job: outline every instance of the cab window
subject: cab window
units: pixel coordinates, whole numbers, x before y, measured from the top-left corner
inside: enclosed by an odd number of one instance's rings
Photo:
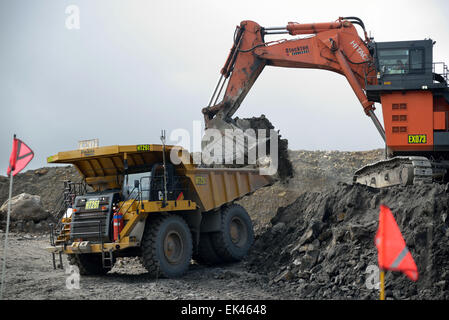
[[[409,49],[388,49],[386,50],[380,50],[378,56],[379,54],[379,66],[382,73],[387,74],[403,74],[408,73],[409,65],[408,67],[409,61]]]
[[[413,72],[417,72],[424,71],[424,49],[413,49],[411,50],[410,51],[410,71]]]
[[[140,173],[128,174],[125,178],[123,188],[123,190],[124,196],[130,199],[136,198],[138,195],[138,191],[136,188],[133,192],[134,186],[134,182],[135,180],[139,180],[139,188],[142,192],[142,196],[143,198],[147,195],[150,188],[151,172],[142,172],[144,173]],[[149,200],[147,199],[142,199],[145,200]]]

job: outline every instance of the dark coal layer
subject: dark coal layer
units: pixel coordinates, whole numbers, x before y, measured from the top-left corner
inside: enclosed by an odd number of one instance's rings
[[[378,225],[379,205],[384,204],[391,208],[411,252],[418,266],[419,278],[418,282],[413,282],[400,272],[387,272],[386,281],[387,298],[400,299],[449,299],[449,244],[448,193],[449,185],[425,185],[400,187],[378,190],[363,186],[340,183],[335,186],[325,188],[320,192],[307,192],[298,197],[291,205],[278,209],[276,216],[271,221],[271,226],[257,238],[250,254],[246,261],[250,271],[268,275],[271,285],[281,291],[286,287],[295,289],[299,298],[310,299],[377,299],[379,291],[366,288],[368,282],[374,283],[372,274],[368,273],[370,265],[377,266],[377,251],[374,244],[374,238]]]

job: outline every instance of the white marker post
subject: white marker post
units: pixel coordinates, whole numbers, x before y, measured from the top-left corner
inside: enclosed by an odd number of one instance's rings
[[[27,166],[28,163],[32,160],[34,156],[34,152],[24,143],[20,139],[16,139],[16,135],[14,133],[13,140],[13,148],[10,159],[7,174],[10,178],[10,183],[8,204],[7,221],[3,258],[2,274],[1,279],[0,296],[0,300],[4,299],[3,298],[3,293],[5,281],[7,250],[8,238],[10,221],[11,207],[11,203],[13,184],[13,176],[18,173]]]
[[[7,221],[4,246],[3,257],[2,274],[1,281],[0,296],[0,300],[3,300],[3,294],[5,278],[6,268],[7,247],[8,241],[9,226],[10,222],[11,202],[12,195],[13,181],[13,175],[11,170],[10,176],[10,180],[9,195],[8,202]]]

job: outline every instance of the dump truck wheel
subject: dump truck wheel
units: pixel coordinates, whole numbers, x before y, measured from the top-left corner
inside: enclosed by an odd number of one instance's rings
[[[104,275],[111,269],[103,268],[102,263],[102,258],[100,254],[69,254],[68,256],[69,264],[77,266],[79,269],[80,275]]]
[[[165,215],[154,219],[148,219],[146,225],[142,242],[142,259],[143,265],[153,277],[162,276],[169,277],[177,277],[183,275],[188,269],[192,255],[192,238],[190,230],[187,224],[180,216],[172,215]]]
[[[248,214],[244,208],[239,205],[234,204],[222,210],[221,215],[221,229],[219,232],[215,232],[211,234],[212,243],[217,254],[226,262],[230,262],[239,261],[246,255],[254,240],[254,235],[252,222]]]
[[[215,250],[209,233],[203,233],[200,235],[200,239],[198,247],[198,253],[192,258],[198,262],[198,263],[208,265],[212,265],[219,264],[225,261],[219,256]]]

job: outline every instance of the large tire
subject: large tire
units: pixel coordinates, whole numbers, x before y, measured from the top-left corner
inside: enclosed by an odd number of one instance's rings
[[[182,276],[188,270],[192,254],[192,238],[190,230],[184,219],[179,216],[173,215],[163,215],[153,219],[147,219],[146,225],[142,241],[142,263],[152,277],[164,276],[169,278]]]
[[[219,264],[225,262],[216,252],[213,246],[210,234],[208,233],[200,233],[200,241],[198,247],[198,253],[194,255],[194,260],[201,264],[208,265],[214,265]]]
[[[221,210],[221,224],[220,231],[212,233],[211,236],[212,243],[215,251],[221,259],[226,262],[233,262],[240,261],[245,256],[246,256],[254,240],[254,234],[252,222],[248,214],[244,208],[239,205],[233,204]]]
[[[79,269],[80,275],[104,275],[111,269],[107,268],[103,268],[101,254],[87,253],[89,254],[69,254],[68,256],[69,264],[77,266]]]

